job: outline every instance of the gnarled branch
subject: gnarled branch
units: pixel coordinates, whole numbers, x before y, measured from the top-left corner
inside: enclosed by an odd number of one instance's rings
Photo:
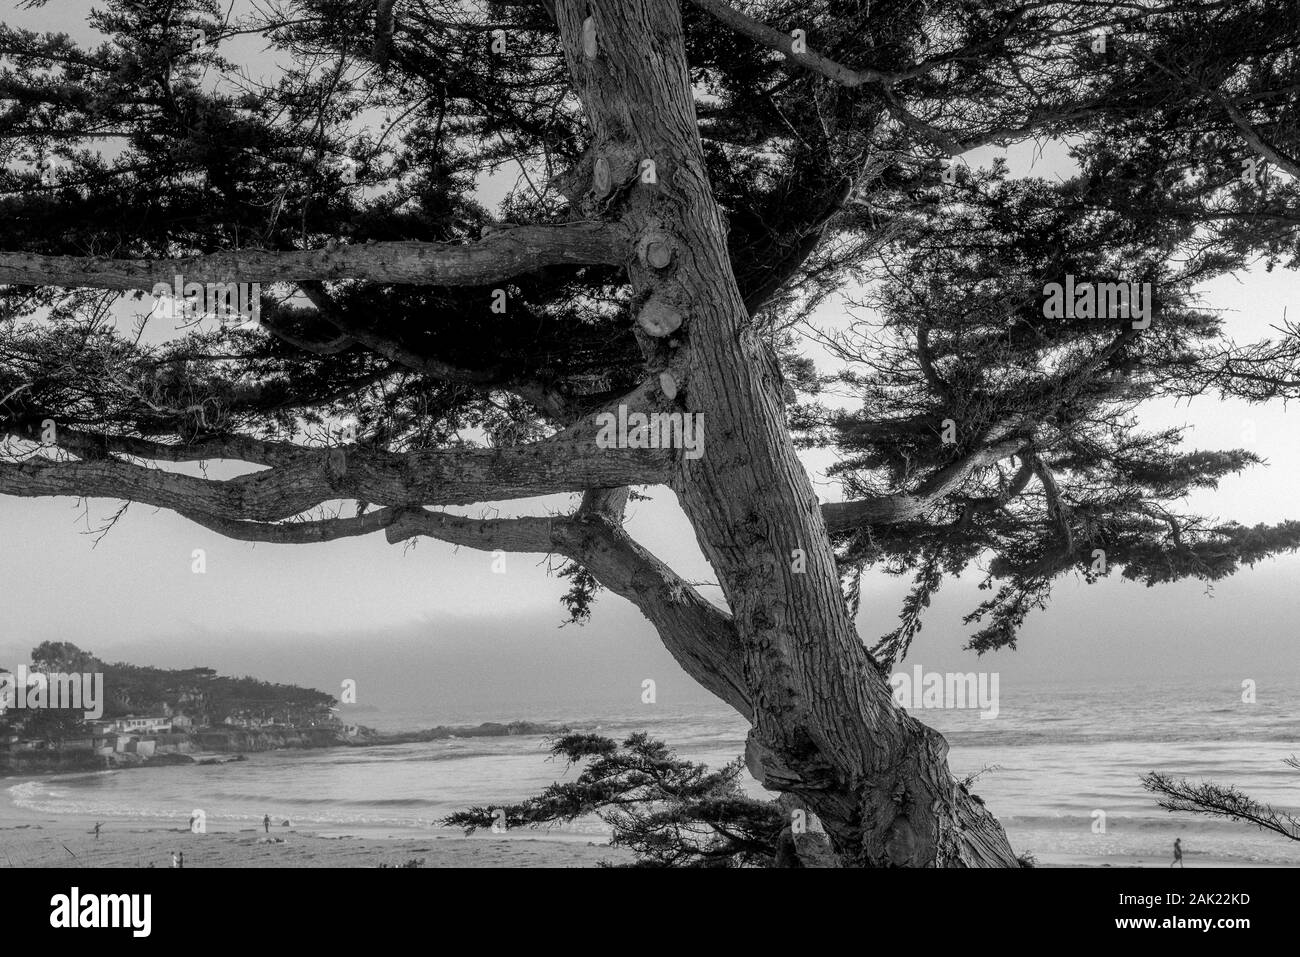
[[[55,256],[13,251],[0,252],[0,283],[124,290],[149,290],[158,284],[171,284],[178,274],[187,282],[214,283],[245,282],[298,282],[306,280],[349,279],[398,284],[475,285],[503,280],[541,267],[561,265],[620,264],[628,257],[629,241],[625,231],[615,225],[582,222],[563,226],[522,226],[497,232],[478,242],[466,244],[438,244],[419,242],[392,242],[285,251],[242,249],[174,259],[112,259],[97,257]]]

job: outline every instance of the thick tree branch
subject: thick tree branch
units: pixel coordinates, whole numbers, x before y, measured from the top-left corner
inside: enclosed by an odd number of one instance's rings
[[[366,535],[388,527],[400,510],[391,508],[381,508],[353,518],[338,518],[278,523],[272,523],[232,520],[195,512],[178,512],[184,517],[227,538],[243,541],[282,544],[310,544]]]
[[[975,471],[993,464],[1016,453],[1025,445],[1025,439],[1017,437],[990,444],[937,471],[912,492],[837,503],[825,503],[820,507],[829,532],[834,533],[872,525],[891,524],[914,520],[957,488]]]
[[[32,459],[18,463],[0,463],[0,493],[22,497],[68,496],[109,498],[146,503],[180,512],[201,512],[225,518],[275,521],[288,518],[329,499],[344,496],[332,490],[321,462],[304,462],[279,467],[223,481],[210,480],[114,460],[57,462],[46,459]]]
[[[416,242],[392,242],[291,251],[244,249],[176,259],[111,259],[96,257],[52,256],[23,252],[0,252],[0,283],[23,285],[148,291],[158,283],[171,284],[178,274],[187,282],[214,283],[241,282],[300,282],[306,280],[350,279],[394,284],[475,285],[499,281],[545,266],[600,264],[618,265],[626,259],[630,248],[626,232],[614,225],[582,222],[564,226],[522,226],[497,232],[478,242],[459,245]]]
[[[1065,502],[1055,476],[1037,452],[1027,455],[1027,462],[1043,486],[1049,517],[1054,521],[1060,533],[1062,545],[1061,556],[1071,556],[1074,550],[1074,536],[1070,521],[1071,511],[1070,506]]]
[[[208,461],[222,459],[239,461],[268,466],[286,465],[301,460],[305,454],[320,451],[286,442],[262,440],[236,435],[206,436],[179,443],[166,443],[130,436],[96,434],[68,428],[58,428],[56,445],[84,459],[106,459],[116,454],[174,463]]]
[[[329,500],[353,498],[382,505],[461,505],[625,485],[658,484],[671,480],[674,452],[666,449],[601,449],[596,446],[594,416],[576,426],[540,442],[496,449],[472,448],[424,450],[401,453],[359,448],[309,449],[273,468],[223,481],[209,480],[108,458],[69,463],[36,458],[17,463],[0,463],[0,494],[31,497],[66,495],[115,498],[234,520],[280,521]],[[125,453],[191,461],[179,447],[120,439]],[[286,453],[283,448],[259,449],[236,439],[228,450],[233,456]],[[102,452],[106,446],[75,432],[69,442],[84,440],[83,451]],[[219,441],[208,446],[215,452],[227,451]]]

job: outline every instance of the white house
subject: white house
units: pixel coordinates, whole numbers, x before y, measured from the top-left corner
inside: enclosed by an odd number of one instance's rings
[[[114,720],[113,725],[114,730],[121,732],[142,733],[163,733],[170,732],[172,725],[172,719],[166,715],[140,716],[129,715]]]

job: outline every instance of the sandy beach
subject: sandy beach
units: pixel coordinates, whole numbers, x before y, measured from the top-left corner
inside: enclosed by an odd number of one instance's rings
[[[483,832],[468,837],[452,832],[371,831],[357,834],[331,833],[273,823],[269,835],[260,828],[211,828],[199,835],[167,822],[150,823],[134,819],[104,819],[99,840],[93,834],[94,819],[68,816],[56,818],[9,807],[0,823],[0,867],[134,868],[171,867],[171,853],[183,851],[185,867],[252,867],[319,868],[399,866],[413,859],[422,859],[422,867],[520,868],[587,867],[632,861],[632,853],[575,837],[541,837],[522,833],[505,837]],[[1168,868],[1168,861],[1149,855],[1056,854],[1038,858],[1037,866],[1047,868]],[[1206,855],[1189,856],[1188,868],[1244,865]]]
[[[360,835],[325,834],[273,823],[268,836],[261,828],[226,829],[209,827],[207,833],[195,834],[166,822],[155,823],[129,819],[104,819],[99,839],[94,838],[92,819],[72,817],[51,817],[8,808],[0,825],[0,867],[43,867],[96,868],[171,867],[171,853],[183,851],[185,867],[303,867],[314,868],[399,866],[412,859],[423,859],[422,867],[589,867],[631,859],[629,852],[581,840],[517,836],[503,837],[487,832],[468,837],[452,833],[377,832]]]

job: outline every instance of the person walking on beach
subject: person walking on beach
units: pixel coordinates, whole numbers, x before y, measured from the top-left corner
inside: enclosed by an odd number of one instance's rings
[[[1181,838],[1176,838],[1174,845],[1174,860],[1170,866],[1171,868],[1176,865],[1183,868],[1183,856],[1181,846]]]
[[[178,868],[183,870],[184,864],[184,855],[182,850],[178,856]]]
[[[177,852],[172,852],[171,859],[171,866],[174,870],[179,867]]]
[[[98,840],[100,836],[101,826],[102,828],[102,822],[96,822],[94,826],[94,831],[95,839]]]
[[[269,834],[270,819],[269,814],[264,816],[264,827],[265,833]]]

